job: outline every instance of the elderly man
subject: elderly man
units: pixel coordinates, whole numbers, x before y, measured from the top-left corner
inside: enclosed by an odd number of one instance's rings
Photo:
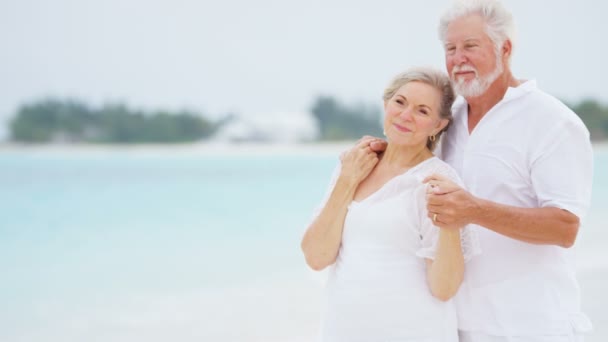
[[[466,224],[473,225],[478,234],[483,254],[466,264],[465,279],[457,298],[460,341],[506,341],[510,342],[561,341],[582,341],[584,332],[591,330],[591,323],[580,310],[580,298],[573,260],[573,246],[582,220],[590,204],[592,176],[592,152],[588,131],[578,116],[553,97],[538,89],[535,81],[515,79],[509,67],[514,44],[514,23],[511,15],[498,1],[459,1],[445,13],[440,22],[440,38],[444,44],[446,66],[456,92],[460,95],[453,107],[454,119],[446,135],[442,137],[437,154],[459,172],[468,191],[437,177],[426,178],[436,191],[428,196],[428,215],[441,227],[461,227]],[[382,144],[371,143],[372,149],[383,150]]]

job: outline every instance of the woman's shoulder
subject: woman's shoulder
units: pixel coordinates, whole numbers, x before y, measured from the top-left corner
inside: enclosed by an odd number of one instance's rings
[[[445,172],[449,173],[456,172],[454,168],[447,163],[436,156],[433,156],[423,162],[421,169],[425,171],[432,170],[439,172]]]
[[[431,175],[436,174],[442,175],[456,182],[460,183],[460,178],[457,173],[455,169],[447,163],[438,158],[435,156],[425,161],[417,171],[417,176],[423,179]]]

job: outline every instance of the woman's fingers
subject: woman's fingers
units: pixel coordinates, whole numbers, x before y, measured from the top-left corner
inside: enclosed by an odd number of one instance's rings
[[[375,140],[371,141],[369,145],[373,152],[378,153],[383,152],[386,148],[388,143],[384,140],[380,139],[373,139]]]
[[[443,181],[449,181],[449,178],[440,174],[433,174],[429,176],[428,175],[425,179],[424,177],[423,183]]]
[[[461,187],[446,177],[441,175],[434,174],[425,178],[422,182],[427,184],[426,192],[429,194],[445,194],[453,192],[461,189]]]

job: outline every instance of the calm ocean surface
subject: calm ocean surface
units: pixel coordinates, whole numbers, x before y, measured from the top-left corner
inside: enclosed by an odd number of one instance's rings
[[[0,341],[281,341],[307,341],[316,334],[321,286],[316,276],[306,269],[299,251],[299,238],[313,210],[322,196],[337,158],[335,152],[318,154],[283,151],[276,153],[231,153],[223,156],[218,153],[162,153],[113,150],[92,153],[34,149],[2,149],[0,155]],[[608,305],[608,253],[606,248],[608,212],[608,148],[599,146],[596,150],[593,207],[579,238],[579,271],[585,309],[595,323],[596,331],[587,341],[608,340],[608,319],[603,311]]]

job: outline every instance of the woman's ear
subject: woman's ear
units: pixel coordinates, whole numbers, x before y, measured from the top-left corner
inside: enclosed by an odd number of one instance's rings
[[[438,124],[437,127],[438,128],[435,134],[435,135],[442,131],[449,123],[449,120],[447,119],[441,119]]]

